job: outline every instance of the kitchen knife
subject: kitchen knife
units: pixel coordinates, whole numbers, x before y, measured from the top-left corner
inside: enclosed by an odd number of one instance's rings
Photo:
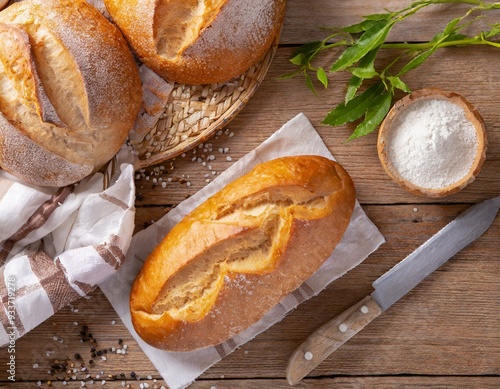
[[[295,385],[333,352],[352,337],[411,290],[430,274],[458,252],[483,234],[493,222],[500,207],[500,196],[499,196],[473,206],[461,214],[408,256],[379,278],[373,282],[374,292],[367,296],[359,302],[325,324],[309,336],[294,352],[290,358],[286,371],[287,379],[290,385]]]

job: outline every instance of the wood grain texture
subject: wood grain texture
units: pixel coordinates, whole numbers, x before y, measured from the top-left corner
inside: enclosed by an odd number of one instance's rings
[[[319,380],[307,379],[294,387],[298,389],[381,389],[408,388],[423,389],[428,388],[451,389],[468,389],[472,388],[495,389],[499,387],[499,379],[495,377],[337,377],[335,378],[326,378]],[[261,389],[265,388],[280,389],[291,389],[290,385],[283,379],[265,379],[231,380],[200,380],[192,384],[189,389]],[[109,389],[120,389],[124,387],[121,382],[125,382],[125,387],[137,389],[142,384],[149,384],[148,389],[160,389],[163,384],[158,379],[147,380],[128,380],[106,381],[103,386],[101,381],[97,381],[85,387],[101,387]],[[56,389],[82,387],[80,382],[65,384],[61,382],[52,382],[50,387]],[[37,385],[29,382],[19,382],[14,385],[19,389],[31,389]]]
[[[298,347],[292,354],[289,360],[286,371],[287,380],[291,385],[295,385],[335,351],[380,315],[382,310],[372,297],[369,295],[340,314],[324,324],[310,335]]]
[[[376,132],[345,144],[353,129],[352,125],[333,127],[320,124],[324,117],[342,98],[349,77],[343,73],[330,75],[330,87],[326,90],[318,89],[318,98],[309,91],[303,78],[283,80],[278,77],[292,70],[288,60],[293,50],[289,48],[280,48],[266,78],[257,92],[240,114],[228,125],[229,133],[225,133],[205,143],[204,147],[195,149],[165,164],[147,169],[136,183],[140,199],[136,205],[152,205],[177,204],[206,185],[206,180],[211,180],[244,155],[259,145],[286,122],[301,112],[305,113],[335,157],[352,176],[356,186],[359,201],[364,204],[429,203],[429,199],[409,194],[387,176],[380,164],[376,148]],[[477,108],[485,121],[489,144],[486,161],[476,180],[461,192],[437,201],[442,202],[474,202],[492,197],[500,192],[500,122],[498,118],[500,103],[496,71],[490,64],[500,63],[498,52],[491,49],[474,47],[447,49],[433,55],[418,70],[409,73],[406,81],[413,90],[431,86],[461,93]],[[381,60],[388,61],[394,57],[391,53],[381,52]],[[160,178],[167,183],[165,189],[161,185]],[[228,151],[220,153],[219,149]]]
[[[329,34],[322,27],[341,27],[362,21],[362,16],[374,13],[381,13],[385,9],[396,11],[404,8],[412,4],[414,0],[388,0],[384,1],[378,0],[373,1],[359,0],[342,1],[320,0],[288,0],[286,17],[281,38],[281,44],[294,44],[323,39]],[[429,6],[417,15],[394,27],[386,41],[393,42],[405,42],[430,40],[437,33],[445,27],[447,22],[464,14],[468,7],[463,4],[441,4]],[[498,21],[498,17],[490,13],[480,23],[465,30],[466,34],[474,34],[481,30],[494,21]]]
[[[498,217],[488,232],[449,261],[370,325],[335,352],[335,358],[328,358],[308,377],[384,375],[500,376],[499,316],[494,314],[500,310],[498,247],[500,239],[500,221]],[[304,338],[327,321],[357,302],[372,291],[371,283],[443,226],[467,208],[467,205],[375,205],[364,207],[369,217],[374,221],[388,241],[375,253],[359,266],[332,284],[318,296],[302,304],[282,321],[240,348],[207,371],[201,378],[215,381],[218,388],[225,381],[220,378],[238,380],[233,388],[246,388],[246,379],[274,378],[284,380],[287,359]],[[79,353],[89,372],[76,372],[77,384],[89,374],[96,380],[96,375],[104,376],[125,374],[128,380],[132,371],[143,379],[150,375],[161,383],[161,378],[130,335],[102,293],[97,289],[86,299],[79,300],[71,307],[66,308],[19,340],[16,345],[17,362],[16,376],[18,380],[47,382],[65,378],[63,373],[51,372],[51,364],[56,360],[76,363],[75,354]],[[82,325],[88,326],[100,349],[118,347],[119,338],[128,346],[126,355],[107,353],[107,361],[96,357],[94,366],[89,366],[91,342],[80,343]],[[150,207],[147,216],[160,217],[164,212],[163,207]],[[1,352],[0,365],[7,363],[7,353]],[[0,382],[6,382],[6,371],[1,371]]]
[[[353,126],[333,128],[320,123],[328,111],[342,99],[348,77],[345,73],[329,75],[330,86],[327,90],[318,88],[318,96],[311,94],[302,78],[282,80],[278,77],[294,69],[288,60],[298,44],[323,37],[325,33],[316,27],[323,25],[344,25],[358,21],[365,14],[408,5],[412,0],[369,1],[289,0],[280,46],[266,78],[250,101],[226,129],[200,147],[166,163],[137,172],[136,232],[162,217],[173,207],[196,192],[300,112],[307,115],[333,154],[353,177],[361,205],[386,238],[386,243],[360,265],[290,313],[285,319],[240,348],[209,369],[190,387],[226,389],[288,388],[285,378],[286,363],[293,350],[313,331],[372,292],[371,283],[472,204],[500,194],[500,87],[498,50],[484,47],[452,48],[438,51],[418,69],[407,74],[405,80],[412,90],[432,86],[461,93],[476,106],[486,122],[489,144],[486,162],[477,179],[462,192],[441,200],[429,200],[406,193],[383,172],[376,153],[376,134],[345,144]],[[299,384],[298,388],[480,388],[500,388],[500,220],[498,216],[491,228],[480,238],[455,256],[375,321],[346,343]],[[122,388],[122,382],[138,389],[141,382],[159,388],[165,384],[154,367],[131,336],[102,293],[96,289],[87,299],[81,299],[61,311],[16,342],[16,388],[49,387],[70,388],[100,386],[105,376],[105,388]],[[390,37],[392,41],[421,41],[429,38],[450,19],[460,14],[459,7],[443,4],[410,18],[404,27],[398,27]],[[87,325],[100,350],[116,348],[92,359],[91,342],[81,342],[82,325]],[[55,360],[76,364],[69,372],[52,371]],[[380,53],[380,64],[387,63],[398,53],[384,51]],[[340,52],[332,51],[319,59],[322,64],[329,64]],[[9,385],[7,370],[0,370],[0,387]],[[0,365],[5,367],[9,356],[4,348],[0,353]],[[115,353],[124,344],[128,345],[126,354]],[[131,379],[133,371],[141,380]],[[83,362],[88,371],[81,371]],[[83,360],[74,358],[78,352]],[[68,374],[67,386],[62,384]]]

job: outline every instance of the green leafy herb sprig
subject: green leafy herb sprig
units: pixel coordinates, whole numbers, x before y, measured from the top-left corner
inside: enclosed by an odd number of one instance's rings
[[[329,72],[347,71],[351,73],[344,100],[328,113],[322,122],[327,125],[338,126],[363,118],[352,133],[348,141],[372,133],[382,121],[390,109],[396,88],[410,94],[410,89],[401,77],[420,65],[439,48],[454,46],[479,45],[487,45],[500,48],[500,42],[492,40],[500,34],[500,22],[489,25],[489,29],[471,37],[462,34],[461,30],[481,18],[486,10],[500,9],[500,2],[487,3],[476,0],[421,0],[413,3],[408,7],[398,11],[381,13],[364,16],[361,22],[346,27],[329,29],[333,32],[323,40],[308,43],[299,47],[289,61],[298,66],[296,71],[282,76],[282,78],[288,78],[303,74],[310,89],[316,93],[313,83],[315,77],[326,89],[328,85],[327,70],[320,66],[314,66],[313,61],[321,52],[337,47],[347,47],[330,67]],[[439,3],[465,3],[471,5],[463,16],[451,20],[442,31],[435,35],[430,41],[421,43],[385,43],[386,38],[395,24],[401,22],[423,8]],[[376,70],[374,65],[379,49],[398,49],[402,52],[382,70]],[[363,84],[368,80],[371,85],[361,92]],[[480,16],[472,17],[476,13]],[[396,68],[400,70],[392,72]]]

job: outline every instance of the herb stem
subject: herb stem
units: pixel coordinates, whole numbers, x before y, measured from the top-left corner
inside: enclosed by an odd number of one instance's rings
[[[439,48],[454,46],[469,45],[489,45],[495,47],[500,47],[500,42],[496,42],[492,41],[473,38],[468,38],[459,40],[452,41],[448,41],[440,43],[436,46]],[[435,46],[435,43],[429,42],[423,43],[383,43],[380,48],[389,49],[417,50],[423,50],[431,48]]]
[[[409,6],[398,11],[389,11],[379,14],[366,15],[361,22],[341,28],[331,29],[335,32],[321,41],[310,42],[299,47],[290,61],[299,67],[297,71],[281,76],[286,79],[302,73],[305,77],[307,85],[315,94],[312,75],[326,88],[328,84],[327,70],[320,66],[314,66],[312,61],[321,51],[343,46],[343,51],[330,67],[329,72],[346,71],[351,73],[344,100],[329,112],[322,123],[337,126],[356,121],[364,117],[350,136],[349,140],[365,135],[375,130],[389,111],[396,89],[410,94],[411,89],[401,77],[418,67],[439,48],[484,45],[500,48],[500,41],[494,38],[500,37],[500,23],[489,24],[489,29],[474,36],[465,36],[461,31],[483,17],[483,11],[500,10],[500,1],[482,0],[414,0]],[[386,42],[386,38],[394,25],[399,23],[431,4],[469,4],[465,13],[460,17],[456,17],[449,21],[441,32],[434,35],[431,40],[420,42]],[[375,68],[375,60],[380,49],[394,49],[399,50],[391,62],[380,71]],[[365,90],[359,89],[365,86],[366,80],[379,79]],[[479,10],[480,15],[471,19],[466,19]],[[391,72],[398,62],[398,70],[395,74]]]

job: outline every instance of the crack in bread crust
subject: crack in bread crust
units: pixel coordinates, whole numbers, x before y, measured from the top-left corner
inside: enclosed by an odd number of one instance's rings
[[[28,182],[36,185],[60,187],[75,183],[103,167],[123,146],[140,110],[142,102],[142,87],[137,65],[120,31],[93,7],[83,0],[25,0],[13,4],[0,12],[0,132],[0,167]]]
[[[137,332],[145,341],[157,347],[174,351],[187,351],[220,343],[259,320],[266,312],[299,286],[316,271],[331,254],[347,227],[355,204],[355,190],[351,179],[342,167],[333,161],[320,156],[298,156],[280,158],[260,164],[247,174],[235,180],[195,209],[173,228],[149,256],[133,284],[130,297],[132,321]]]

